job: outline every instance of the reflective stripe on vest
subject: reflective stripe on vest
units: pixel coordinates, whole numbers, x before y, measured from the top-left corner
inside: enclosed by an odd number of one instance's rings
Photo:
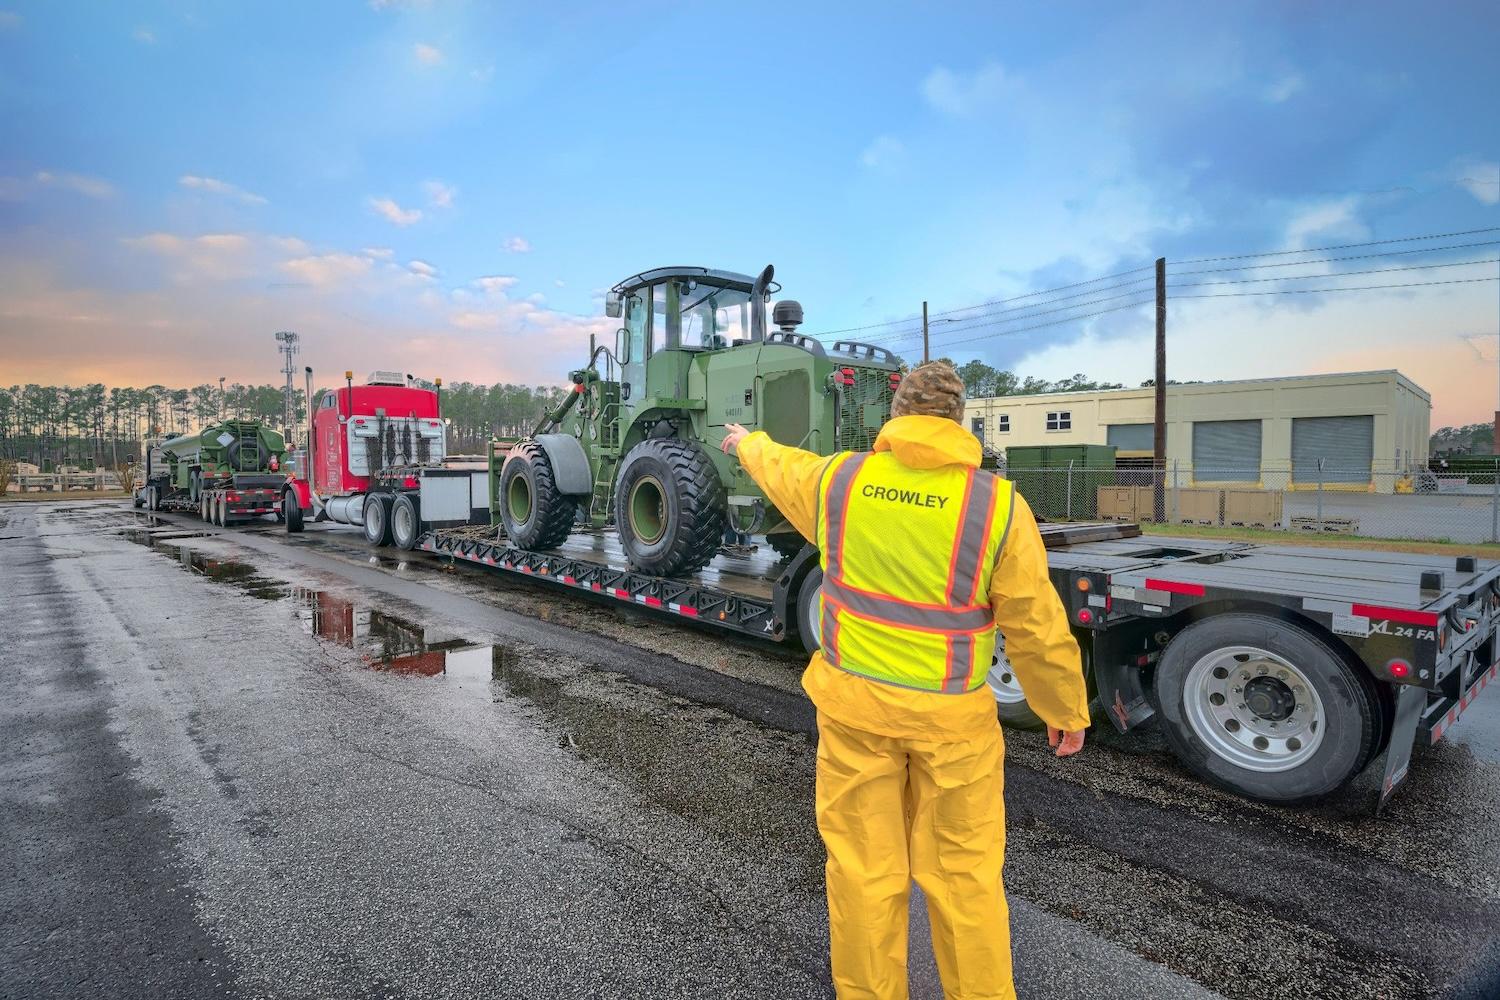
[[[986,558],[998,558],[999,546],[992,548],[1001,494],[1010,485],[980,470],[968,469],[943,580],[933,579],[929,587],[947,603],[927,603],[855,586],[845,576],[849,508],[856,480],[870,456],[860,453],[838,463],[819,494],[824,562],[823,603],[821,618],[823,656],[834,666],[879,681],[924,690],[961,694],[982,685],[988,662],[979,671],[975,656],[993,648],[993,614],[981,586],[986,578]],[[916,675],[885,676],[877,663],[852,664],[840,653],[846,617],[849,627],[859,626],[867,649],[899,640],[903,634],[926,643],[934,658],[942,657],[941,675],[924,664]],[[1000,546],[1010,526],[1007,508]],[[914,470],[902,470],[905,476],[921,475]]]

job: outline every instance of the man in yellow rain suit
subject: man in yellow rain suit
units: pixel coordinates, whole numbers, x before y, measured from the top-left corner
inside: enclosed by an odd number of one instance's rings
[[[1046,722],[1059,757],[1081,750],[1090,717],[1080,655],[1059,597],[1049,581],[1045,551],[1033,514],[1008,482],[979,469],[982,446],[962,426],[964,386],[950,364],[937,362],[917,367],[902,381],[872,453],[821,456],[780,444],[730,423],[724,443],[787,519],[820,548],[822,577],[821,644],[802,680],[818,711],[816,814],[828,856],[826,871],[833,976],[840,1000],[907,997],[908,900],[913,877],[926,894],[936,960],[949,1000],[1014,997],[1007,908],[1001,879],[1004,854],[1003,741],[986,676],[994,655],[996,625],[1033,710]]]

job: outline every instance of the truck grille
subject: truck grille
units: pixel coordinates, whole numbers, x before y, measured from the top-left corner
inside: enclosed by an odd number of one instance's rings
[[[837,450],[862,452],[871,450],[881,427],[888,420],[893,392],[890,379],[891,373],[883,369],[852,367],[855,383],[851,386],[841,386],[838,397]]]

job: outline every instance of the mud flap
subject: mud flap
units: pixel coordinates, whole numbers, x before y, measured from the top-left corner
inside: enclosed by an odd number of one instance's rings
[[[1427,703],[1428,695],[1424,689],[1413,686],[1401,686],[1398,690],[1392,727],[1389,737],[1386,761],[1379,799],[1376,808],[1377,815],[1382,812],[1395,791],[1407,777],[1418,726],[1423,710]]]
[[[1141,670],[1113,648],[1096,638],[1091,660],[1098,700],[1119,732],[1123,733],[1153,717],[1155,712],[1142,683]]]

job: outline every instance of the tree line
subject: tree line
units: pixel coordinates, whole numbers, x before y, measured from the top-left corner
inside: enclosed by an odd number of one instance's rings
[[[1030,376],[1023,377],[1007,370],[998,369],[977,359],[958,364],[947,358],[941,358],[953,366],[964,383],[967,397],[972,398],[1064,392],[1119,389],[1124,388],[1123,384],[1093,381],[1081,373],[1054,382]]]
[[[160,386],[108,388],[96,383],[80,386],[17,385],[0,389],[0,459],[31,463],[48,472],[70,465],[86,469],[117,467],[140,454],[141,440],[197,431],[223,417],[257,420],[287,434],[284,418],[284,387],[277,385],[207,384],[185,389]],[[524,435],[564,394],[562,387],[459,383],[442,388],[442,409],[449,422],[448,450],[453,453],[483,452],[491,435]],[[305,395],[299,388],[294,394],[295,427],[289,431],[295,438],[305,425]]]

